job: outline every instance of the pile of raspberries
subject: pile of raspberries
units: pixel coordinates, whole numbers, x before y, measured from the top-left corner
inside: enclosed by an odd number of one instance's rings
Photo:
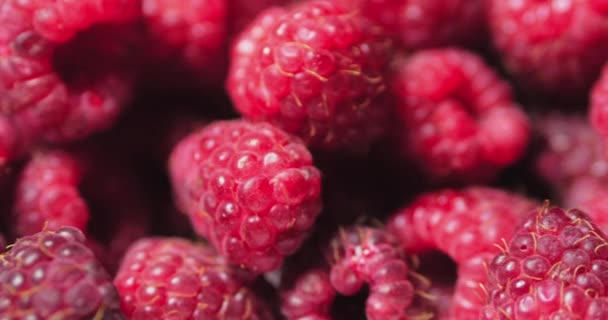
[[[0,249],[0,320],[596,320],[608,320],[608,0],[0,0]]]

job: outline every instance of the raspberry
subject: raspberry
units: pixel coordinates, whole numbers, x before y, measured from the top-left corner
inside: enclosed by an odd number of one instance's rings
[[[607,11],[600,8],[601,1],[576,0],[572,1],[500,0],[487,0],[488,18],[493,42],[503,61],[504,66],[516,79],[517,83],[534,94],[543,93],[579,97],[585,94],[597,76],[608,55],[608,25],[606,21]]]
[[[608,137],[608,63],[603,70],[600,78],[596,82],[591,92],[590,115],[589,113],[590,121],[595,129],[604,137]]]
[[[592,129],[584,117],[575,115],[571,116],[553,114],[535,119],[534,123],[539,134],[545,143],[535,160],[535,168],[537,173],[554,187],[556,191],[561,192],[579,178],[590,177],[601,179],[608,177],[608,160],[606,156],[606,149],[602,140]]]
[[[402,47],[411,50],[450,45],[474,45],[482,39],[479,32],[484,28],[484,17],[482,9],[482,1],[476,0],[356,0],[332,0],[338,3],[361,10],[363,14],[389,31]]]
[[[414,159],[430,175],[438,179],[473,180],[486,180],[496,174],[498,170],[515,162],[524,152],[528,141],[529,131],[528,119],[517,104],[513,101],[508,84],[504,82],[475,54],[457,49],[433,49],[419,52],[397,64],[393,81],[393,90],[399,101],[398,111],[404,128],[398,133],[402,138],[406,155]]]
[[[386,84],[384,73],[392,45],[380,28],[372,24],[356,11],[346,11],[327,1],[310,1],[299,4],[288,10],[273,8],[263,11],[238,38],[233,47],[231,65],[227,82],[227,89],[237,110],[246,117],[257,120],[265,120],[301,137],[307,143],[317,148],[334,149],[365,150],[371,143],[385,133],[390,109],[385,93]]]
[[[118,296],[109,276],[96,259],[90,249],[86,248],[84,235],[77,229],[70,227],[62,227],[55,231],[46,230],[20,239],[1,255],[0,278],[4,285],[0,287],[0,318],[7,319],[125,319],[120,310]]]
[[[119,271],[114,281],[121,298],[123,311],[133,320],[144,319],[237,319],[250,320],[267,318],[260,302],[242,282],[239,275],[227,263],[224,259],[209,248],[176,238],[145,238],[138,241],[131,246],[124,258]]]
[[[281,313],[289,320],[331,320],[330,309],[335,297],[336,293],[330,281],[328,271],[321,268],[307,271],[299,275],[293,287],[282,292]]]
[[[488,301],[479,319],[537,319],[544,315],[551,319],[572,319],[576,318],[601,319],[608,317],[608,301],[606,289],[608,282],[605,271],[608,266],[608,243],[604,235],[585,213],[576,209],[566,211],[556,207],[548,209],[548,205],[529,214],[500,254],[496,256],[488,266],[489,274],[487,285]]]
[[[281,264],[284,256],[291,254],[298,248],[311,228],[320,210],[320,173],[312,164],[312,157],[300,140],[291,137],[281,130],[265,123],[252,123],[241,120],[215,122],[183,139],[173,151],[169,163],[173,186],[178,206],[189,214],[194,227],[197,232],[211,241],[216,248],[233,263],[243,265],[257,272],[263,272],[275,269]]]
[[[101,4],[96,1],[53,1],[49,2],[4,0],[0,12],[0,106],[0,115],[7,117],[17,129],[39,141],[65,142],[75,140],[109,127],[116,117],[129,95],[131,82],[133,50],[127,45],[137,41],[137,30],[132,26],[101,25],[131,20],[137,16],[137,0],[108,0]]]
[[[493,254],[497,250],[494,245],[512,234],[519,217],[535,207],[535,203],[523,197],[487,187],[471,187],[461,190],[447,189],[432,193],[423,194],[413,201],[409,206],[393,215],[388,224],[389,230],[398,237],[405,250],[409,252],[423,252],[437,249],[446,254],[459,265],[456,295],[463,298],[455,299],[451,311],[452,315],[461,315],[459,319],[468,319],[474,316],[480,306],[476,294],[478,288],[476,280],[472,286],[468,280],[470,276],[479,277],[479,272],[466,272],[467,269],[478,270],[485,262],[481,258],[489,252]],[[485,280],[485,273],[480,273],[484,277],[480,280]]]
[[[608,185],[605,181],[592,177],[582,177],[575,180],[569,187],[565,189],[563,196],[563,205],[569,207],[575,207],[589,214],[596,225],[600,227],[604,233],[608,232]]]

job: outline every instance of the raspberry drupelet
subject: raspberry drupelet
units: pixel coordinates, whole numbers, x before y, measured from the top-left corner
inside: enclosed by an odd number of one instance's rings
[[[271,319],[262,303],[244,283],[243,276],[223,258],[210,248],[180,238],[146,238],[139,240],[130,247],[122,262],[120,269],[114,281],[121,298],[123,312],[132,320],[167,319],[193,320],[198,319],[231,319],[254,320]]]
[[[295,252],[311,229],[321,208],[320,192],[321,188],[321,174],[312,164],[312,156],[300,140],[267,123],[252,123],[244,120],[216,121],[183,139],[175,148],[169,160],[169,165],[174,193],[179,207],[189,215],[195,230],[210,241],[221,254],[227,257],[230,262],[242,265],[256,272],[266,272],[277,268],[285,256]]]
[[[480,315],[480,319],[599,319],[608,318],[608,307],[606,270],[608,270],[608,243],[605,236],[586,214],[576,209],[566,211],[557,207],[549,208],[548,202],[544,207],[529,214],[499,254],[491,262],[488,266],[489,277],[485,287],[488,295],[487,303]]]
[[[517,161],[524,152],[528,142],[530,129],[527,117],[521,109],[513,100],[508,84],[502,80],[474,53],[454,48],[422,50],[407,58],[397,62],[391,85],[398,102],[399,119],[402,123],[402,129],[396,133],[402,141],[402,150],[406,157],[414,161],[433,178],[439,180],[455,180],[469,182],[491,179],[499,170]]]
[[[119,320],[125,319],[120,310],[120,300],[109,276],[95,257],[92,251],[85,246],[85,236],[78,230],[71,227],[63,227],[54,231],[46,230],[20,239],[0,256],[0,279],[3,284],[0,288],[0,319],[65,319],[86,320],[90,319]]]
[[[387,228],[399,238],[404,250],[412,253],[438,250],[448,255],[458,266],[458,274],[454,302],[451,308],[451,315],[463,319],[475,317],[483,301],[477,298],[479,281],[485,280],[483,266],[498,250],[494,245],[512,234],[519,218],[537,206],[534,202],[518,195],[486,187],[471,187],[461,190],[447,189],[421,195],[405,208],[391,216]]]
[[[129,96],[134,71],[131,59],[135,53],[128,44],[137,42],[139,34],[135,28],[127,25],[114,25],[134,20],[139,14],[138,0],[75,1],[30,1],[4,0],[0,10],[0,117],[5,117],[17,133],[34,141],[69,142],[109,127],[115,119]],[[12,150],[11,158],[19,156],[18,151]],[[6,141],[0,141],[0,145],[6,145]],[[24,142],[19,142],[18,146],[23,147]]]
[[[514,76],[518,85],[537,96],[542,93],[567,97],[583,97],[591,86],[608,55],[608,11],[602,1],[586,0],[552,1],[522,0],[489,0],[487,4],[487,17],[493,42],[502,59],[503,64],[509,73]]]
[[[276,7],[265,10],[245,29],[233,45],[231,56],[232,60],[227,81],[227,89],[237,110],[247,118],[267,121],[301,137],[306,143],[316,148],[332,150],[338,149],[353,151],[366,150],[371,143],[384,134],[389,126],[391,104],[387,101],[385,73],[392,44],[381,28],[373,24],[356,10],[346,10],[328,1],[307,1],[286,9]]]
[[[475,45],[484,40],[484,35],[481,31],[484,27],[484,13],[482,9],[482,1],[478,0],[332,0],[332,1],[361,11],[363,15],[385,28],[396,40],[397,44],[406,49],[413,50],[450,45]]]

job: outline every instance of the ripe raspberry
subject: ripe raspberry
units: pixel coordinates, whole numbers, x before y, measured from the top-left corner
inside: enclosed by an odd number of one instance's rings
[[[600,78],[596,82],[591,92],[590,120],[594,128],[598,132],[604,137],[608,137],[608,63],[603,70]]]
[[[243,265],[257,272],[263,272],[275,269],[281,264],[284,256],[292,254],[300,245],[313,224],[320,210],[320,173],[312,164],[312,157],[301,141],[291,137],[281,130],[265,123],[251,123],[241,120],[215,122],[183,139],[174,150],[169,160],[169,164],[175,196],[179,207],[188,213],[196,231],[211,241],[216,248],[233,263]]]
[[[233,48],[231,66],[227,83],[227,89],[238,111],[248,118],[267,121],[303,138],[305,142],[315,147],[331,149],[364,149],[386,131],[390,106],[386,101],[384,72],[392,46],[380,28],[372,24],[356,11],[346,11],[327,1],[307,1],[288,10],[273,8],[263,11],[236,41]]]
[[[133,26],[99,25],[109,23],[116,23],[135,18],[137,14],[138,2],[134,0],[109,0],[100,5],[97,1],[53,1],[49,2],[4,0],[0,12],[0,114],[5,117],[21,132],[33,137],[37,141],[43,140],[55,142],[72,141],[108,127],[114,120],[128,96],[131,80],[133,51],[130,44],[137,41],[138,35]]]
[[[123,310],[132,320],[145,319],[181,319],[185,320],[204,319],[264,319],[268,318],[260,303],[249,289],[245,287],[239,276],[225,260],[209,248],[176,238],[144,238],[133,244],[125,256],[114,282],[121,297]]]
[[[477,180],[485,180],[495,175],[498,170],[515,162],[525,151],[529,135],[529,126],[527,118],[518,105],[513,101],[508,84],[504,82],[475,54],[457,49],[434,49],[418,52],[408,59],[398,63],[392,85],[395,94],[399,100],[400,119],[403,123],[404,131],[397,134],[402,138],[406,155],[414,160],[430,175],[438,179]]]
[[[398,42],[403,47],[411,50],[450,45],[473,45],[483,38],[480,33],[484,26],[484,17],[482,9],[482,1],[475,0],[354,0],[332,0],[351,8],[359,9],[364,15],[385,28]]]
[[[322,268],[306,271],[299,275],[292,287],[282,292],[281,313],[289,320],[331,320],[330,310],[334,300],[336,293],[330,281],[328,271]]]
[[[489,265],[489,276],[487,284],[488,301],[479,319],[540,319],[542,315],[546,315],[547,319],[604,319],[608,317],[608,301],[606,289],[608,285],[606,273],[608,266],[608,243],[604,235],[585,213],[576,209],[565,211],[556,207],[548,209],[548,205],[529,214],[501,253],[495,257]]]
[[[608,232],[608,184],[605,180],[601,180],[593,177],[582,177],[577,179],[564,191],[563,198],[563,202],[564,206],[581,209],[580,210],[589,214],[595,223],[604,233]]]
[[[535,170],[542,178],[548,182],[561,194],[575,179],[586,177],[594,177],[600,179],[608,178],[608,159],[605,155],[607,151],[601,138],[592,129],[585,118],[581,116],[569,116],[554,114],[535,119],[536,129],[545,143],[535,160]]]
[[[608,55],[608,27],[606,16],[608,12],[600,7],[601,1],[576,0],[568,1],[506,0],[487,0],[488,19],[494,44],[502,58],[505,68],[518,80],[515,82],[537,95],[541,92],[558,95],[579,97],[585,95],[598,74]]]
[[[512,234],[516,223],[521,216],[536,207],[535,203],[523,197],[487,187],[470,187],[462,190],[447,189],[421,195],[410,205],[397,213],[389,220],[388,229],[398,237],[405,250],[409,252],[423,252],[437,249],[452,258],[459,266],[456,295],[463,298],[455,299],[450,314],[462,316],[461,319],[468,319],[476,314],[481,302],[477,297],[477,280],[471,287],[468,275],[479,277],[478,272],[465,272],[466,269],[478,270],[473,266],[482,267],[484,260],[480,259],[486,252],[489,259],[497,250],[494,245]],[[483,279],[485,279],[485,273],[481,273]]]
[[[1,255],[0,278],[3,284],[0,288],[0,318],[9,319],[125,319],[120,310],[118,296],[109,276],[96,259],[90,249],[86,248],[84,235],[77,229],[70,227],[64,227],[54,231],[45,230],[20,239]]]

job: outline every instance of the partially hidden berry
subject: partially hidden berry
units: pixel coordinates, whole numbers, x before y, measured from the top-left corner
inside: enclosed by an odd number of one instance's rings
[[[489,260],[498,250],[494,245],[512,234],[516,224],[525,213],[536,207],[534,202],[518,195],[486,187],[471,187],[461,190],[447,189],[421,195],[405,208],[391,216],[388,225],[389,230],[398,237],[403,248],[408,252],[425,252],[435,250],[445,253],[458,265],[458,276],[454,302],[451,308],[451,315],[464,319],[475,317],[483,302],[478,297],[479,281],[470,281],[470,277],[485,279],[483,268],[484,261]]]
[[[243,265],[257,272],[269,271],[277,268],[285,256],[295,252],[311,229],[320,210],[320,173],[313,165],[311,155],[299,139],[293,138],[283,131],[267,123],[253,123],[243,120],[215,122],[183,139],[175,148],[169,160],[169,165],[174,193],[178,206],[188,214],[196,231],[211,242],[230,262]]]
[[[363,0],[332,0],[337,3],[360,10],[365,16],[382,26],[395,38],[397,43],[405,49],[412,50],[450,45],[475,45],[485,39],[482,31],[484,27],[484,13],[482,9],[483,1],[477,0]]]
[[[602,1],[589,1],[583,0],[563,1],[507,0],[486,0],[487,16],[493,42],[502,59],[503,64],[509,73],[514,76],[518,85],[537,96],[542,94],[559,95],[569,97],[584,97],[597,76],[608,55],[608,30],[607,17],[608,11],[601,7]]]
[[[324,268],[319,268],[310,270],[300,273],[291,288],[286,289],[281,292],[281,313],[289,320],[331,320],[330,310],[336,296],[336,292],[330,281],[329,271]]]
[[[488,280],[485,286],[488,296],[486,305],[480,315],[480,319],[540,319],[544,317],[548,319],[603,319],[608,317],[608,300],[607,296],[608,280],[606,276],[608,265],[608,243],[605,236],[586,214],[576,209],[566,211],[557,207],[549,208],[547,204],[542,208],[529,214],[499,254],[488,265]]]
[[[392,46],[382,29],[363,17],[358,10],[346,10],[328,1],[307,1],[286,9],[275,7],[263,11],[241,34],[232,46],[231,63],[226,87],[238,112],[248,118],[267,121],[301,137],[309,145],[325,149],[365,150],[370,144],[385,133],[388,126],[391,104],[387,102],[385,71]]]
[[[133,320],[158,319],[180,319],[184,320],[207,319],[240,319],[244,320],[271,319],[262,303],[244,283],[238,271],[212,249],[183,239],[173,238],[144,238],[133,244],[125,256],[114,282],[120,295],[123,312]]]
[[[407,58],[397,62],[391,85],[398,102],[399,119],[402,124],[400,131],[396,133],[402,142],[401,148],[406,157],[413,160],[434,179],[475,181],[491,179],[499,170],[517,161],[525,151],[529,137],[529,124],[526,115],[514,101],[508,84],[499,78],[497,74],[474,53],[458,49],[449,48],[420,51]]]
[[[108,274],[96,259],[92,251],[86,247],[84,235],[77,229],[70,227],[63,227],[54,231],[46,230],[19,239],[0,256],[0,278],[3,284],[0,289],[0,319],[69,319],[82,320],[93,319],[114,320],[125,319],[120,310],[120,300]]]
[[[590,106],[589,119],[594,128],[605,140],[608,139],[608,63],[604,68],[599,79],[595,83],[591,91],[590,96],[591,101]]]

